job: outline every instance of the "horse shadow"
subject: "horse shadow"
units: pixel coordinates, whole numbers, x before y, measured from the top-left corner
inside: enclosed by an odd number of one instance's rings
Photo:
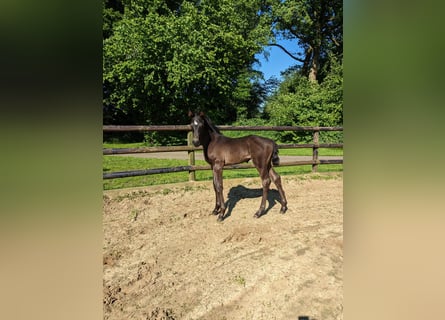
[[[227,211],[223,219],[225,219],[231,216],[233,210],[236,206],[240,200],[244,199],[261,198],[263,193],[263,188],[250,189],[245,187],[241,185],[235,186],[237,187],[232,187],[229,191],[227,199],[226,204]],[[274,189],[269,189],[267,200],[268,204],[263,215],[267,214],[270,209],[274,207],[276,203],[280,204],[280,196],[278,191]],[[252,215],[257,211],[253,210]]]

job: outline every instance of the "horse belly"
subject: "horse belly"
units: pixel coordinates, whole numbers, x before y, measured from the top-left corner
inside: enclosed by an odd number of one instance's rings
[[[251,159],[251,156],[248,149],[246,148],[235,148],[230,151],[226,152],[224,159],[225,165],[229,165],[247,162]]]
[[[243,138],[234,139],[222,136],[214,142],[212,141],[209,146],[208,153],[209,160],[213,163],[217,161],[222,161],[225,165],[229,165],[236,164],[244,162],[248,162],[251,158],[250,150],[248,145]]]

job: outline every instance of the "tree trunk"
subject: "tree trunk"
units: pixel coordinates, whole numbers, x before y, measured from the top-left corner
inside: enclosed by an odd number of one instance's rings
[[[319,67],[319,59],[320,51],[318,47],[315,47],[313,50],[313,56],[311,65],[309,75],[308,77],[310,82],[317,82],[317,75]]]

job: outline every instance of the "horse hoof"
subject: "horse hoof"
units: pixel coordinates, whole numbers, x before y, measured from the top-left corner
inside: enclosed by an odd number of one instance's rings
[[[219,215],[217,219],[218,222],[222,222],[224,219],[224,217],[220,215]]]
[[[258,218],[262,215],[261,212],[256,212],[253,217],[256,218]]]
[[[285,207],[282,207],[280,211],[280,213],[284,214],[287,210],[289,208]]]

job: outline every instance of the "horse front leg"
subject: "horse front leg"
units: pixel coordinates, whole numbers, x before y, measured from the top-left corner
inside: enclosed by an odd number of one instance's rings
[[[213,211],[212,212],[213,215],[215,215],[219,214],[220,208],[220,201],[219,194],[217,186],[217,181],[215,173],[213,173],[213,184],[215,195],[215,207]]]
[[[213,212],[214,215],[218,214],[218,221],[222,221],[224,219],[225,209],[226,211],[225,203],[223,195],[223,182],[222,171],[224,164],[220,162],[216,162],[213,167],[213,183],[216,196],[216,203],[215,208]]]

